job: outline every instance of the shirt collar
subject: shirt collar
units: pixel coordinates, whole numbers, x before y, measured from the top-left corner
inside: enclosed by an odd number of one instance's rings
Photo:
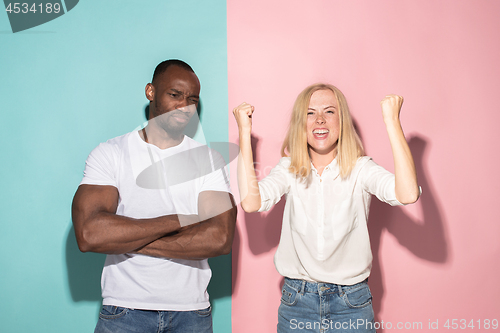
[[[336,177],[339,173],[339,168],[337,160],[337,157],[335,157],[325,168],[323,172],[323,175],[325,175],[325,172],[332,172],[334,177],[332,178],[336,178]],[[316,169],[311,160],[311,170],[312,170],[318,175],[319,175],[317,169]]]

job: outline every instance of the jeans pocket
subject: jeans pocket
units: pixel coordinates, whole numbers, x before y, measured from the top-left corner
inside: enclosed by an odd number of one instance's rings
[[[196,310],[192,311],[194,312],[198,315],[202,317],[206,317],[211,315],[211,306],[209,306],[209,307],[205,309]]]
[[[297,291],[295,290],[285,283],[282,288],[282,290],[281,303],[285,305],[292,306],[296,304],[297,302]]]
[[[365,282],[361,287],[350,290],[346,288],[344,292],[343,298],[347,306],[351,308],[361,308],[370,305],[372,302],[372,296],[369,287]]]
[[[99,318],[104,319],[116,319],[121,317],[125,315],[129,310],[128,308],[119,307],[110,305],[103,305],[103,306],[99,314]]]

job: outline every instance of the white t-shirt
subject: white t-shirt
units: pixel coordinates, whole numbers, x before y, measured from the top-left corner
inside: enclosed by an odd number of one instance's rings
[[[320,177],[313,165],[310,176],[304,181],[288,171],[291,162],[289,157],[283,157],[266,178],[259,182],[261,201],[260,211],[267,211],[281,199],[282,195],[286,194],[286,204],[284,210],[281,238],[274,260],[276,268],[281,275],[291,278],[345,285],[353,285],[366,279],[370,274],[372,259],[367,223],[371,194],[376,195],[378,199],[392,205],[401,205],[395,197],[395,176],[376,163],[367,156],[359,158],[350,176],[344,180],[340,176],[336,158],[325,169]]]
[[[204,191],[221,191],[230,192],[227,170],[224,160],[220,154],[186,136],[179,145],[163,150],[142,140],[136,130],[101,144],[91,152],[87,160],[82,184],[115,186],[119,192],[119,201],[116,214],[133,218],[151,218],[172,214],[198,214],[198,195]],[[207,259],[201,260],[166,259],[136,254],[121,254],[119,255],[107,255],[101,279],[103,304],[137,309],[183,311],[196,310],[206,308],[210,305],[207,289],[211,274]]]

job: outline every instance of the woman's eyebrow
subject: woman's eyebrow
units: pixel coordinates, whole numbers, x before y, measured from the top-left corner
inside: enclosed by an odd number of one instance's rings
[[[332,108],[336,109],[336,107],[332,105],[331,106],[327,106],[322,109],[327,109]],[[308,107],[308,111],[309,110],[317,111],[316,110],[315,108]]]

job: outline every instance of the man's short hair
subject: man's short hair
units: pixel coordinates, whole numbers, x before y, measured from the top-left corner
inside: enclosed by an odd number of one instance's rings
[[[176,59],[169,59],[171,60],[166,60],[157,65],[154,72],[153,77],[151,82],[154,84],[156,78],[160,76],[163,73],[171,66],[177,66],[182,68],[193,73],[195,71],[191,68],[192,67],[183,61]]]

